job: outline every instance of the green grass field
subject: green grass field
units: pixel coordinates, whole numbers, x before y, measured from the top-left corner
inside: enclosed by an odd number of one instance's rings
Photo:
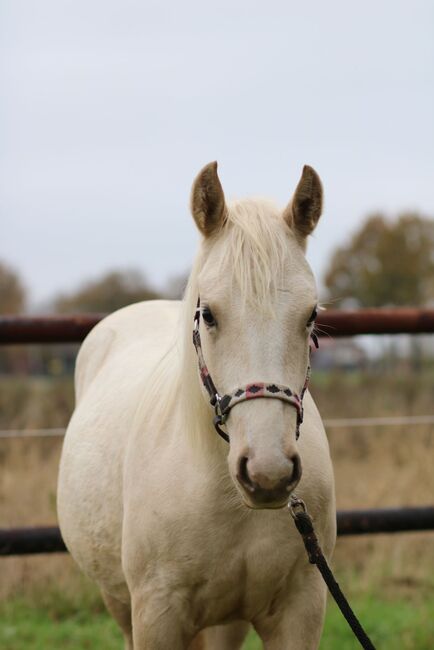
[[[89,603],[85,599],[81,608],[78,603],[69,603],[59,596],[56,605],[52,599],[49,609],[18,600],[3,604],[0,610],[0,647],[4,650],[73,650],[122,650],[121,636],[114,622],[105,612],[97,600]],[[365,596],[354,600],[354,605],[378,650],[432,650],[434,646],[434,596],[417,603],[399,600],[385,600]],[[334,604],[330,602],[320,650],[355,650],[359,647]],[[260,650],[263,646],[252,631],[243,650]]]

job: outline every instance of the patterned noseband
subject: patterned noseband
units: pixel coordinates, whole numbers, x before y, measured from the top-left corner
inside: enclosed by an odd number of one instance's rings
[[[300,394],[296,394],[287,386],[275,383],[254,382],[238,388],[230,393],[221,396],[214,383],[204,360],[199,329],[201,312],[199,297],[194,318],[193,341],[197,354],[201,380],[210,398],[210,403],[215,410],[214,425],[217,432],[225,441],[229,443],[229,436],[221,427],[226,421],[232,408],[236,405],[244,401],[256,398],[274,398],[288,403],[295,408],[297,412],[296,439],[299,439],[300,427],[303,421],[303,398],[308,385],[310,374],[310,366],[308,366],[305,383]]]

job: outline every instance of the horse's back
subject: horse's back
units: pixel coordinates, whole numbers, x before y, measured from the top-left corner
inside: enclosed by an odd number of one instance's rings
[[[122,588],[123,578],[120,560],[121,555],[122,501],[122,477],[125,448],[137,408],[146,390],[146,381],[158,363],[173,344],[178,319],[180,303],[173,301],[151,301],[135,304],[115,312],[99,323],[84,341],[77,360],[76,379],[76,407],[66,433],[60,467],[58,491],[58,511],[61,530],[69,550],[85,572],[117,595]]]

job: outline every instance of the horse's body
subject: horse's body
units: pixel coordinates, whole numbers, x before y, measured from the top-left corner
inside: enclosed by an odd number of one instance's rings
[[[297,492],[307,503],[326,553],[331,553],[336,538],[333,481],[327,441],[316,406],[307,392],[304,402],[305,418],[295,452],[294,415],[292,407],[277,400],[262,399],[237,405],[228,421],[231,453],[212,428],[212,411],[200,386],[194,350],[190,340],[195,301],[208,290],[203,283],[204,257],[200,255],[191,279],[185,302],[156,301],[132,305],[107,317],[91,332],[80,350],[76,373],[77,405],[66,436],[60,471],[58,498],[59,520],[66,544],[83,571],[99,584],[108,607],[123,629],[126,647],[136,650],[185,650],[200,632],[206,650],[239,649],[249,623],[253,623],[268,650],[313,650],[319,643],[325,604],[325,590],[315,569],[308,564],[302,544],[286,509],[268,509],[254,501],[271,493],[269,507],[280,507],[282,499],[287,501],[294,482],[295,453],[301,455],[303,473]],[[242,307],[240,313],[238,334],[232,348],[227,340],[226,366],[236,365],[228,377],[213,355],[212,338],[205,332],[204,348],[220,383],[235,386],[246,380],[282,381],[282,364],[268,362],[270,342],[262,341],[265,352],[244,349],[241,331],[252,326],[257,308]],[[255,434],[255,424],[269,421],[277,432],[281,421],[286,422],[284,447],[267,432]],[[273,313],[262,316],[265,330],[275,340],[279,318]],[[298,383],[305,371],[303,355],[298,371],[291,358],[288,366]],[[243,486],[239,474],[239,457],[245,460],[248,474]],[[288,473],[286,497],[275,491]],[[293,287],[298,302],[310,292],[302,281],[299,295]],[[288,229],[289,250],[299,246]],[[219,327],[223,330],[224,312],[220,310]],[[236,321],[233,301],[229,314]]]

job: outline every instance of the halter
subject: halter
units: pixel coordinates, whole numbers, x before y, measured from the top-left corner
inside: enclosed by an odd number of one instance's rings
[[[214,408],[215,416],[213,421],[216,431],[226,442],[230,442],[228,434],[220,427],[227,421],[230,411],[235,405],[247,400],[258,398],[274,398],[288,403],[297,410],[296,439],[298,440],[300,432],[300,427],[303,421],[303,398],[307,388],[310,376],[310,364],[308,368],[304,385],[300,394],[295,393],[287,386],[275,383],[256,382],[240,387],[229,393],[220,395],[212,379],[204,359],[199,328],[200,322],[200,298],[198,298],[194,319],[193,340],[197,355],[200,374],[202,382],[210,398],[210,403]],[[316,336],[313,334],[315,346],[317,346]]]

